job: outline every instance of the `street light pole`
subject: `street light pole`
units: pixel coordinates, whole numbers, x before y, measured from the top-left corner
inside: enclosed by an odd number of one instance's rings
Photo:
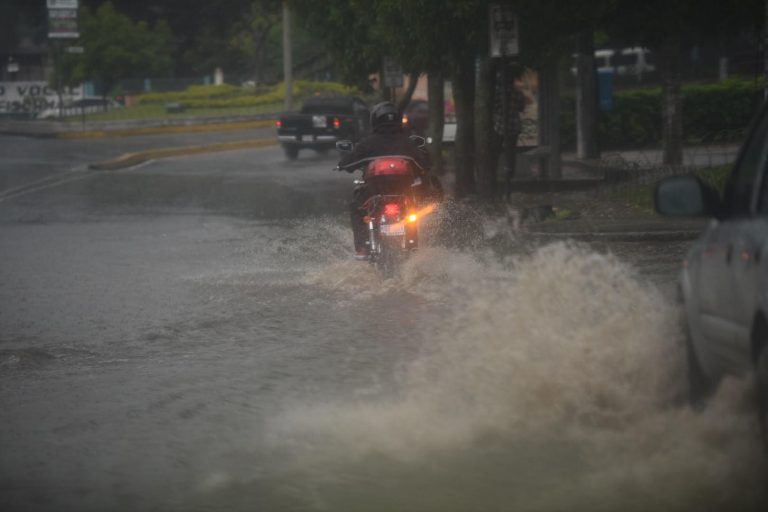
[[[54,60],[56,79],[56,86],[58,101],[58,118],[60,121],[63,117],[63,107],[62,84],[62,64],[61,45],[59,41],[53,41],[54,49]]]
[[[283,65],[285,92],[284,111],[291,111],[293,106],[292,87],[293,78],[292,75],[292,59],[291,36],[291,22],[290,9],[287,1],[283,1],[282,27],[283,33]]]

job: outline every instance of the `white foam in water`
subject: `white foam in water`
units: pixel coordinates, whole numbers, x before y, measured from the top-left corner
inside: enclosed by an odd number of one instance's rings
[[[765,466],[746,382],[726,382],[708,409],[698,414],[681,405],[685,382],[684,360],[676,306],[621,262],[579,246],[557,243],[538,250],[506,270],[466,255],[430,248],[408,263],[401,276],[388,284],[434,298],[440,296],[450,302],[454,315],[434,334],[420,356],[404,368],[400,386],[388,400],[300,405],[271,421],[267,447],[275,458],[270,476],[260,478],[262,485],[274,490],[269,501],[278,510],[283,500],[309,510],[766,510]],[[314,277],[314,283],[343,289],[331,271],[327,280]],[[358,285],[364,271],[347,281]]]

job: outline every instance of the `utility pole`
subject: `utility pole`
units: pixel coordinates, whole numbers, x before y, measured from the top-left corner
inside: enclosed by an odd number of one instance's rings
[[[765,0],[764,25],[762,48],[763,49],[764,69],[764,77],[768,79],[768,0]],[[766,84],[764,90],[764,100],[768,100],[768,80],[766,80]]]
[[[284,111],[291,111],[293,107],[292,86],[293,79],[292,74],[292,59],[291,36],[291,22],[290,9],[287,1],[285,0],[283,2],[282,26],[283,34],[283,66],[284,76],[285,94]]]

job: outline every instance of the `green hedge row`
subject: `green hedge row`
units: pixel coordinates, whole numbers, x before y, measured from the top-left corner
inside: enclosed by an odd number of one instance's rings
[[[683,102],[683,131],[686,143],[690,144],[739,140],[743,129],[747,127],[758,106],[762,92],[763,82],[739,80],[729,80],[714,84],[698,84],[684,85],[681,90]],[[601,149],[622,149],[658,146],[662,140],[661,88],[615,92],[613,109],[609,112],[601,112],[599,129]],[[561,127],[561,141],[564,149],[575,149],[576,130],[575,125],[575,101],[573,97],[565,97],[562,102]]]
[[[280,102],[285,99],[285,86],[283,82],[275,86],[254,89],[223,84],[218,86],[209,85],[205,86],[192,86],[181,92],[147,93],[139,97],[140,104],[155,104],[178,103],[187,108],[230,108],[240,107],[245,108]],[[295,81],[292,88],[294,97],[299,98],[305,97],[315,94],[334,94],[353,95],[358,94],[357,89],[339,83],[329,82]]]

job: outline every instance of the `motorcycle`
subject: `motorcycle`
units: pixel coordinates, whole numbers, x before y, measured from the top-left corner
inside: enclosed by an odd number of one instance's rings
[[[364,215],[363,220],[368,229],[368,237],[366,244],[369,250],[369,262],[376,267],[385,278],[392,277],[410,254],[418,248],[419,240],[419,221],[435,208],[434,199],[439,200],[434,191],[430,195],[424,192],[425,185],[422,180],[423,172],[418,172],[419,164],[410,157],[398,155],[376,157],[363,160],[357,164],[363,168],[363,178],[354,180],[355,186],[368,188],[373,193],[363,204]],[[341,142],[336,145],[342,151],[351,149],[351,143],[347,145]],[[439,180],[436,185],[431,181],[432,186],[439,191]]]

